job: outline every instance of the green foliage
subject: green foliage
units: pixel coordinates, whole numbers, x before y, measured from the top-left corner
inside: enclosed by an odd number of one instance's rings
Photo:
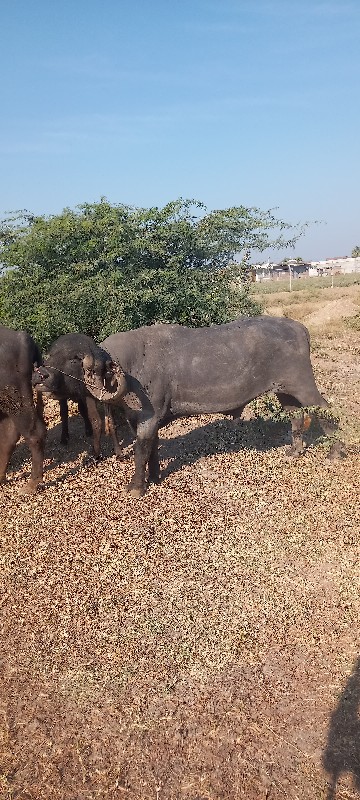
[[[249,404],[251,409],[255,415],[267,421],[271,420],[273,422],[282,422],[289,419],[289,414],[285,411],[283,409],[276,395],[268,393],[255,399]]]
[[[293,244],[297,236],[287,241],[282,237],[291,227],[268,212],[240,207],[208,213],[200,202],[179,199],[159,208],[144,209],[111,204],[103,198],[100,203],[84,204],[73,210],[67,208],[59,215],[49,217],[33,216],[27,212],[18,212],[4,220],[0,229],[0,256],[5,269],[0,281],[0,318],[5,325],[29,330],[44,349],[59,335],[66,332],[81,331],[99,340],[114,332],[157,322],[177,322],[193,326],[206,325],[230,320],[242,313],[259,314],[259,306],[249,295],[248,258],[250,251]],[[241,259],[241,263],[234,263],[235,256]]]
[[[360,246],[355,246],[353,249],[351,254],[352,258],[356,258],[360,257]]]
[[[113,292],[112,310],[102,327],[101,338],[117,330],[125,330],[156,322],[166,322],[184,324],[195,327],[230,321],[242,313],[253,315],[259,313],[259,305],[249,298],[248,284],[241,281],[236,283],[233,268],[229,268],[216,271],[165,269],[160,271],[153,269],[146,269],[135,275],[131,283],[123,285]]]

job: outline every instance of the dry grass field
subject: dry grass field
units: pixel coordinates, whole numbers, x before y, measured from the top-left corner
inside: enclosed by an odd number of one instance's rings
[[[66,450],[59,445],[59,420],[56,403],[45,406],[50,428],[47,442],[45,491],[24,499],[17,494],[29,470],[29,456],[21,442],[13,457],[8,483],[1,489],[0,612],[0,800],[278,800],[350,800],[360,796],[360,661],[359,657],[360,575],[359,439],[360,429],[360,285],[259,295],[266,311],[304,320],[311,330],[313,363],[319,388],[341,416],[349,457],[336,462],[326,459],[327,445],[310,432],[306,454],[295,462],[284,457],[289,435],[288,424],[252,414],[238,424],[219,416],[181,420],[161,431],[160,448],[163,481],[138,502],[126,495],[125,486],[132,471],[132,443],[126,431],[126,459],[118,464],[105,440],[104,457],[96,469],[87,463],[88,445],[79,416],[70,418],[71,442]]]

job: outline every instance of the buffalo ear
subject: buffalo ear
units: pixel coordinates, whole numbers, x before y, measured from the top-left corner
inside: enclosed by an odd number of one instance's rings
[[[109,372],[113,374],[117,365],[116,364],[113,360],[109,359],[108,358],[105,362],[105,368],[106,372]]]
[[[94,366],[94,360],[93,356],[88,354],[86,354],[81,356],[80,359],[82,362],[84,371],[85,370],[93,370]]]

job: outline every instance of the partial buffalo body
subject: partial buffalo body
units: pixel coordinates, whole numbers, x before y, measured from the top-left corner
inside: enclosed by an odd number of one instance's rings
[[[328,404],[318,391],[314,378],[310,357],[309,333],[302,324],[288,319],[263,316],[252,318],[244,317],[227,324],[196,329],[164,324],[118,333],[107,338],[101,345],[125,371],[128,384],[128,394],[123,397],[121,403],[137,433],[135,445],[135,473],[129,487],[130,493],[137,498],[145,493],[145,472],[148,464],[150,481],[159,482],[158,428],[177,417],[214,413],[219,413],[239,417],[247,403],[267,392],[275,393],[284,408],[291,410],[303,407],[327,408]],[[311,421],[301,413],[292,419],[292,455],[299,455],[303,450],[303,430]],[[91,370],[88,363],[88,388],[96,397],[100,397],[101,381],[94,365]]]
[[[26,332],[12,330],[0,325],[0,483],[5,482],[7,467],[18,440],[22,435],[30,450],[32,459],[32,467],[30,480],[21,491],[23,494],[35,492],[38,486],[42,484],[43,478],[43,463],[46,428],[43,417],[42,397],[34,404],[31,378],[34,364],[40,364],[41,356],[35,342]]]
[[[62,426],[61,443],[66,444],[69,438],[68,425],[68,399],[75,401],[84,420],[86,435],[93,435],[93,450],[94,460],[99,460],[102,422],[95,399],[89,392],[84,382],[82,361],[87,355],[96,364],[97,374],[102,381],[102,400],[106,401],[106,388],[104,384],[105,378],[106,365],[111,363],[110,356],[98,347],[92,339],[82,334],[65,334],[57,339],[51,347],[44,365],[34,371],[33,380],[33,385],[37,392],[46,394],[59,401]],[[117,456],[121,458],[122,450],[118,441],[110,410],[107,417],[108,426],[113,438],[115,452]],[[119,372],[119,382],[116,378],[117,390],[121,384],[121,376]],[[114,397],[110,385],[110,397]]]

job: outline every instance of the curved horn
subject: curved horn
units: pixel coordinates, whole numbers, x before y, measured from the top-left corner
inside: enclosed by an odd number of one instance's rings
[[[105,388],[105,381],[103,384],[100,376],[94,370],[94,359],[90,356],[86,354],[82,360],[84,375],[84,381],[87,389],[91,395],[102,402],[109,403],[116,403],[128,390],[125,374],[120,365],[114,362],[110,362],[112,374],[110,384],[113,388],[112,392]]]

